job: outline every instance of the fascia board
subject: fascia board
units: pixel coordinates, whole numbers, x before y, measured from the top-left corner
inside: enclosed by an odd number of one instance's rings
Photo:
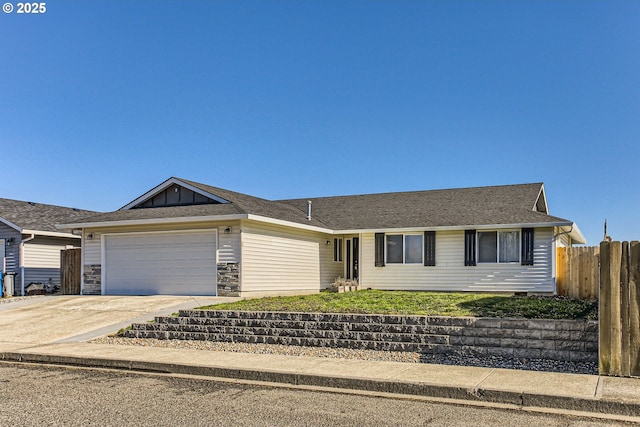
[[[335,231],[333,230],[321,227],[303,224],[282,220],[257,215],[249,214],[247,219],[262,222],[278,225],[319,232],[329,234],[335,234]]]
[[[577,224],[573,223],[572,228],[569,234],[570,237],[575,241],[580,244],[586,244],[587,242],[585,237],[582,233],[580,229]]]
[[[120,209],[124,210],[128,210],[140,203],[148,199],[158,193],[164,190],[172,185],[177,184],[197,193],[205,196],[217,201],[221,203],[228,203],[230,202],[217,196],[204,191],[196,187],[186,183],[176,178],[170,178],[134,200]]]
[[[350,234],[365,233],[388,232],[407,232],[430,231],[446,231],[450,230],[455,231],[472,229],[479,230],[483,230],[523,228],[535,228],[561,226],[571,226],[572,222],[552,222],[550,223],[530,223],[524,224],[520,223],[512,224],[500,224],[478,225],[445,226],[429,227],[408,227],[388,228],[366,229],[357,229],[335,230],[332,234]]]
[[[80,236],[74,235],[70,233],[60,232],[41,231],[37,230],[28,230],[26,229],[21,231],[24,234],[33,234],[39,236],[55,237],[59,237],[79,239],[82,237]]]
[[[165,218],[159,218],[136,220],[107,221],[99,222],[76,223],[64,224],[57,224],[55,228],[62,229],[87,228],[94,228],[111,227],[135,225],[151,225],[160,224],[183,223],[214,221],[227,221],[232,220],[247,219],[247,214],[234,214],[232,215],[204,216]]]
[[[14,229],[19,232],[22,232],[22,228],[15,224],[10,221],[9,221],[4,218],[0,217],[0,222]]]
[[[544,184],[542,184],[532,210],[536,211],[538,199],[539,200],[541,196],[543,199],[546,211],[547,212],[543,212],[548,215],[549,213],[549,209],[547,201],[546,194],[544,187]]]

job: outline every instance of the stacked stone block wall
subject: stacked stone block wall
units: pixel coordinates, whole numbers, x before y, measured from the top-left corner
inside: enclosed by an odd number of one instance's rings
[[[101,295],[101,265],[97,264],[84,264],[84,284],[82,288],[82,295]]]
[[[217,296],[240,296],[239,263],[217,263]]]
[[[594,321],[441,317],[379,315],[224,311],[189,310],[180,312],[178,317],[167,317],[157,318],[155,323],[135,324],[131,330],[126,331],[126,336],[140,338],[212,340],[217,341],[337,347],[391,351],[415,351],[429,353],[495,355],[528,359],[538,358],[563,361],[598,361],[598,324]]]

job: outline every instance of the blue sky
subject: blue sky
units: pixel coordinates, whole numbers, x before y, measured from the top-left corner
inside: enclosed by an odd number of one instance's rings
[[[4,169],[0,197],[105,211],[116,210],[172,175],[271,199],[541,182],[545,183],[551,214],[576,221],[591,244],[598,245],[606,217],[609,233],[617,240],[640,239],[640,181],[640,1],[380,1],[235,1],[58,0],[47,2],[44,15],[0,14],[0,144]]]

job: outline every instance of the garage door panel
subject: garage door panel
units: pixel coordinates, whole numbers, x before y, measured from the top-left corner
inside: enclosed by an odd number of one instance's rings
[[[133,294],[216,295],[216,260],[217,238],[215,231],[198,232],[160,233],[135,234],[122,236],[116,235],[105,236],[105,255],[106,259],[105,292],[109,294]]]

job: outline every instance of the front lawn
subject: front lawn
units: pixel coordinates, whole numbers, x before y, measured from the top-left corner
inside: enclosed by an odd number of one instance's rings
[[[301,296],[273,297],[254,299],[202,307],[202,309],[223,310],[307,312],[385,314],[488,317],[514,318],[571,319],[597,319],[598,305],[596,301],[580,300],[549,296],[515,296],[494,294],[447,293],[425,292],[391,291],[363,290],[363,291],[342,293],[324,292],[317,294]]]

